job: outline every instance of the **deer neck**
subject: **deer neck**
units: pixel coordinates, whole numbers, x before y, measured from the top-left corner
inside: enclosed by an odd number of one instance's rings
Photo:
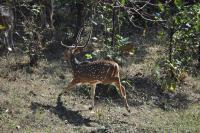
[[[81,62],[79,61],[78,60],[74,55],[72,55],[70,60],[71,66],[73,71],[77,69],[79,67],[80,67]]]

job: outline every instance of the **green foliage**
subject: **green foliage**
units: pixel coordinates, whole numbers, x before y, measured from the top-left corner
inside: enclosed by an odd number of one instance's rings
[[[175,43],[176,43],[174,54],[174,58],[177,59],[183,63],[183,65],[189,69],[189,67],[193,66],[197,63],[199,51],[198,50],[199,44],[200,46],[199,37],[199,31],[200,33],[199,26],[200,7],[200,4],[196,4],[194,5],[185,7],[181,7],[179,13],[174,18],[175,25],[176,31],[174,34],[173,38]]]
[[[163,11],[165,10],[163,5],[160,1],[158,4],[158,8],[159,8],[161,12],[165,12]]]
[[[41,6],[40,6],[36,4],[33,5],[31,10],[34,15],[38,15],[41,11]]]
[[[84,55],[86,59],[92,59],[93,58],[91,54],[86,54]]]
[[[154,71],[155,71],[155,76],[157,81],[161,86],[162,89],[165,90],[172,92],[173,92],[177,89],[178,85],[179,84],[185,81],[183,80],[186,78],[186,74],[187,74],[186,70],[182,68],[182,65],[180,61],[178,60],[173,60],[171,63],[169,60],[163,59],[161,60],[165,60],[165,61],[156,66],[156,67]]]
[[[178,0],[174,1],[174,2],[176,6],[177,6],[176,11],[172,17],[169,12],[171,11],[167,7],[165,11],[163,11],[161,6],[162,13],[163,12],[166,12],[168,18],[166,23],[169,31],[169,29],[173,30],[171,41],[169,47],[173,47],[171,49],[171,53],[169,53],[169,56],[171,56],[171,60],[165,58],[163,63],[157,67],[155,72],[158,83],[165,89],[168,90],[174,90],[177,88],[177,84],[183,81],[186,76],[188,70],[191,74],[195,70],[197,70],[197,68],[193,68],[199,63],[198,60],[200,43],[199,40],[199,27],[200,5],[199,3],[192,5],[188,6],[184,6],[182,2],[182,0]],[[163,36],[163,31],[161,35]]]
[[[183,3],[182,0],[174,0],[174,4],[178,7],[181,7]]]
[[[4,25],[0,25],[0,30],[2,30],[6,28]]]
[[[120,0],[120,3],[124,6],[126,2],[126,0]]]

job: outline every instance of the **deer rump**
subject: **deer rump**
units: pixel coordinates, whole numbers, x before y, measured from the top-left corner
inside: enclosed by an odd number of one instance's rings
[[[119,70],[118,64],[114,62],[110,61],[92,61],[94,62],[87,63],[87,62],[79,64],[80,65],[76,65],[75,64],[74,69],[77,69],[72,71],[75,73],[73,74],[75,79],[77,79],[84,83],[87,82],[91,83],[94,82],[98,81],[100,83],[110,83],[109,80],[110,79],[112,79],[112,77],[118,77],[119,75],[118,68]]]

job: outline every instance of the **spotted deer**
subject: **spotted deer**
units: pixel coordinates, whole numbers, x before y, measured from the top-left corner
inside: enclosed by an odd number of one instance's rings
[[[81,48],[82,50],[88,43],[91,37],[91,33],[87,41],[84,45],[80,46],[78,46],[79,40],[78,42],[76,38],[76,43],[71,46],[68,46],[64,44],[61,42],[61,44],[67,48],[69,48],[64,51],[64,60],[67,61],[67,59],[70,63],[72,68],[73,74],[73,78],[67,87],[67,90],[65,90],[59,95],[61,96],[64,92],[65,94],[68,89],[72,89],[76,84],[88,84],[88,82],[91,86],[91,94],[92,100],[91,107],[88,109],[92,109],[94,106],[94,101],[96,85],[100,83],[105,84],[113,84],[120,93],[124,99],[125,105],[126,108],[129,113],[130,111],[129,106],[127,100],[125,89],[120,82],[119,67],[119,66],[116,62],[112,61],[106,61],[106,60],[87,62],[82,62],[78,61],[76,57],[77,53],[81,52]],[[80,39],[80,37],[81,29],[76,37]]]
[[[14,47],[13,39],[13,35],[14,21],[14,15],[12,9],[8,6],[4,5],[0,5],[0,24],[2,28],[1,27],[0,32],[1,32],[5,35],[3,36],[4,42],[9,51],[12,51],[12,47]]]

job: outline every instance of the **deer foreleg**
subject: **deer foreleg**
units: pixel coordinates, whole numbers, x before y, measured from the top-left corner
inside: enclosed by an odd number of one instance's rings
[[[92,84],[91,89],[91,99],[92,97],[91,107],[88,109],[91,110],[94,108],[95,101],[94,103],[95,97],[96,84]]]

